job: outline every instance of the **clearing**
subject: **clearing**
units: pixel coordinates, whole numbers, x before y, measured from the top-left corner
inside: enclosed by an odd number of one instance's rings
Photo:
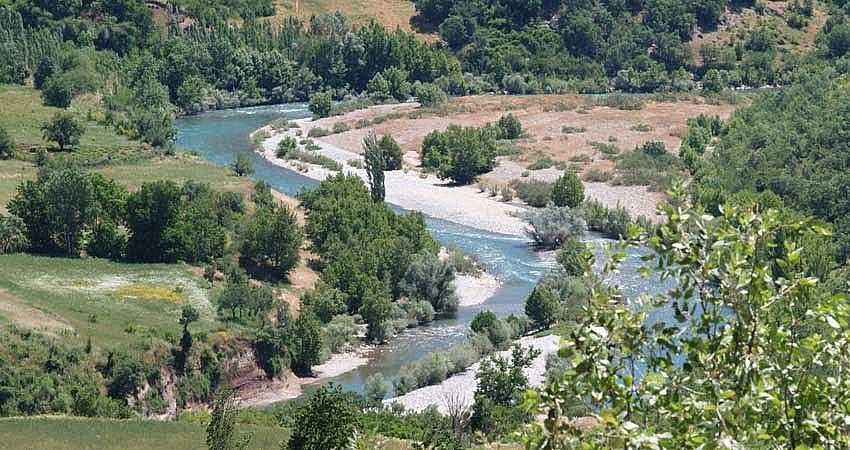
[[[581,174],[602,173],[604,179],[612,179],[616,173],[611,151],[622,154],[650,141],[662,141],[672,153],[677,153],[682,133],[686,130],[687,119],[701,114],[714,115],[727,118],[737,105],[708,103],[703,98],[689,95],[659,100],[646,96],[619,97],[623,104],[601,97],[570,95],[542,95],[538,96],[475,96],[455,98],[445,105],[435,109],[419,109],[416,104],[384,105],[302,124],[302,134],[317,126],[331,131],[336,123],[344,122],[351,130],[316,139],[317,141],[354,153],[362,153],[362,141],[371,130],[380,135],[391,134],[403,148],[408,169],[419,166],[419,151],[426,135],[435,130],[442,130],[453,124],[467,126],[480,126],[497,121],[503,114],[512,113],[521,121],[527,136],[512,142],[515,154],[499,158],[499,166],[492,172],[481,177],[478,185],[482,192],[509,185],[514,180],[538,179],[552,181],[568,168]],[[646,186],[615,186],[603,183],[587,183],[588,195],[610,206],[624,205],[635,215],[654,216],[655,206],[662,198],[661,194],[649,191]],[[543,162],[548,162],[543,169],[535,170]]]

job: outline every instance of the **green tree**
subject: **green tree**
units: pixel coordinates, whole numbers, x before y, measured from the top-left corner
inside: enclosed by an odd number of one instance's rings
[[[570,238],[565,240],[561,248],[556,257],[558,262],[564,270],[566,275],[571,276],[582,276],[590,271],[593,258],[593,255],[586,244],[577,238]]]
[[[275,276],[283,278],[296,266],[299,260],[299,252],[304,240],[303,232],[298,224],[295,214],[286,206],[269,205],[260,207],[252,217],[248,218],[243,231],[242,255],[258,264],[265,265],[271,269]]]
[[[389,95],[397,101],[401,102],[407,100],[410,95],[411,86],[408,80],[408,73],[396,67],[392,67],[383,71],[383,76],[387,83]]]
[[[414,93],[418,101],[422,107],[429,108],[436,107],[445,103],[448,101],[448,95],[438,86],[432,83],[418,84],[414,89]]]
[[[664,221],[650,239],[640,235],[639,228],[633,226],[625,242],[616,244],[608,251],[616,258],[606,264],[605,274],[615,269],[628,245],[648,244],[651,253],[646,256],[648,271],[672,280],[676,288],[643,305],[613,301],[609,290],[599,288],[584,308],[562,350],[570,367],[559,381],[526,398],[531,415],[545,414],[549,420],[530,424],[524,436],[530,447],[564,449],[578,445],[640,447],[651,440],[666,448],[700,445],[721,446],[732,442],[746,449],[766,446],[792,448],[850,445],[850,436],[843,431],[845,415],[834,406],[849,402],[843,370],[850,362],[846,351],[850,313],[844,296],[820,287],[802,258],[804,239],[829,232],[810,219],[792,218],[776,210],[761,210],[726,205],[720,217],[711,217],[692,207],[683,186],[675,185],[671,205],[664,206]],[[604,417],[588,433],[566,425],[564,404],[575,403]],[[659,326],[646,326],[657,313],[674,316]],[[703,314],[689,314],[698,308]]]
[[[175,353],[175,365],[180,373],[186,373],[186,362],[193,345],[193,338],[189,329],[189,325],[199,320],[200,316],[199,312],[191,305],[184,305],[181,311],[181,316],[178,323],[183,326],[182,335],[180,341],[180,350]]]
[[[238,154],[235,158],[231,164],[231,168],[237,176],[241,177],[253,174],[254,172],[253,164],[250,158],[245,154]]]
[[[453,125],[444,131],[435,131],[426,136],[422,149],[422,163],[424,167],[437,170],[438,176],[443,179],[450,179],[459,184],[469,184],[479,175],[492,170],[495,165],[496,151],[495,141],[492,133],[488,129],[466,128]]]
[[[5,160],[12,159],[15,155],[15,145],[14,141],[10,135],[4,127],[0,127],[0,160]]]
[[[384,156],[385,164],[385,170],[387,171],[398,170],[402,168],[402,149],[395,139],[390,135],[383,135],[378,142],[378,144]]]
[[[68,148],[73,148],[77,146],[84,131],[83,127],[71,113],[61,112],[57,112],[50,121],[43,124],[41,128],[43,133],[43,138],[48,141],[56,142],[61,152]]]
[[[127,200],[127,224],[130,234],[128,245],[128,257],[132,260],[150,262],[163,261],[166,250],[163,240],[163,233],[177,220],[181,205],[181,191],[175,182],[163,181],[144,183],[139,191],[131,193]]]
[[[366,379],[365,386],[365,395],[370,404],[379,406],[392,386],[379,371],[371,375]]]
[[[29,241],[34,251],[41,252],[50,252],[57,251],[69,256],[79,256],[83,235],[93,224],[97,207],[88,175],[76,166],[56,166],[42,169],[35,181],[27,181],[19,185],[16,196],[9,202],[9,211],[23,220],[26,225]]]
[[[332,96],[330,92],[317,92],[310,96],[309,109],[313,114],[321,118],[330,116],[333,104],[332,103]]]
[[[522,414],[516,406],[521,395],[528,387],[528,379],[523,371],[530,366],[535,358],[540,355],[540,351],[533,348],[524,348],[516,344],[512,350],[510,358],[496,356],[482,360],[476,378],[478,382],[474,396],[473,413],[471,419],[471,424],[474,429],[490,432],[507,425],[516,426],[522,422],[522,418],[516,418],[517,414]]]
[[[292,432],[288,445],[289,450],[320,450],[348,448],[353,445],[357,431],[360,426],[360,409],[354,402],[339,386],[331,384],[322,387],[302,406],[297,409],[293,421]]]
[[[436,255],[429,253],[422,253],[414,256],[400,284],[400,288],[409,298],[429,302],[436,312],[448,314],[456,313],[459,302],[455,292],[455,287],[454,283],[455,277],[454,269],[449,261],[442,260]]]
[[[44,104],[48,106],[52,106],[60,108],[65,108],[69,107],[74,97],[74,87],[66,77],[58,76],[53,76],[46,79],[42,86],[42,96]]]
[[[383,202],[385,198],[385,185],[384,183],[385,177],[384,173],[386,164],[386,159],[383,152],[383,149],[374,133],[370,133],[364,140],[364,157],[366,164],[366,171],[370,187],[370,191],[373,201],[378,202]]]
[[[297,320],[293,321],[287,333],[289,343],[288,347],[291,354],[291,368],[297,372],[306,373],[310,373],[312,366],[319,363],[322,344],[320,323],[312,312],[308,310],[303,310]]]
[[[539,329],[548,329],[557,321],[561,311],[560,304],[560,300],[557,294],[545,287],[537,286],[534,289],[526,300],[525,307],[525,313],[532,321],[535,327]]]
[[[236,430],[236,424],[239,413],[236,401],[236,392],[229,388],[222,388],[216,396],[212,406],[209,423],[206,430],[206,442],[208,450],[242,450],[247,448],[251,440],[251,435],[247,434],[242,436],[238,436]]]
[[[366,286],[366,291],[363,297],[362,304],[358,311],[363,318],[367,325],[367,337],[372,341],[378,343],[382,343],[386,341],[388,332],[388,322],[392,309],[391,295],[386,287],[383,283],[377,280],[370,280]]]
[[[320,280],[314,289],[308,290],[303,293],[301,297],[301,305],[310,308],[321,322],[328,323],[336,316],[347,312],[347,303],[345,294],[338,289],[329,286]]]
[[[584,189],[582,182],[576,173],[568,171],[556,180],[552,193],[552,200],[555,205],[559,207],[565,206],[571,208],[578,208],[584,201],[585,196]]]
[[[8,254],[20,252],[26,250],[29,246],[29,241],[26,230],[26,225],[21,219],[16,216],[7,216],[0,214],[0,254]]]
[[[512,140],[520,138],[523,133],[523,127],[518,118],[511,113],[501,116],[499,120],[496,122],[497,138],[500,139]]]

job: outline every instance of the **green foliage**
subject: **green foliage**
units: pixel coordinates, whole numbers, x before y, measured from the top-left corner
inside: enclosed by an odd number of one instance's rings
[[[295,214],[286,206],[273,205],[259,207],[254,215],[248,218],[241,234],[242,240],[241,251],[243,257],[249,259],[259,266],[268,268],[275,277],[284,278],[297,264],[299,260],[299,251],[303,243],[304,237],[303,232],[298,224]]]
[[[15,149],[15,142],[4,127],[0,127],[0,160],[6,160],[14,158],[16,152]]]
[[[98,207],[93,191],[89,176],[77,167],[71,166],[57,166],[42,168],[36,180],[23,182],[18,187],[16,196],[9,203],[9,211],[21,219],[25,225],[31,251],[42,253],[61,253],[67,256],[78,256],[82,246],[83,234],[94,225],[95,213]]]
[[[552,200],[555,205],[561,207],[565,206],[571,208],[579,207],[584,201],[584,188],[582,183],[578,176],[573,172],[565,172],[554,184],[552,192]]]
[[[296,151],[298,148],[298,142],[294,137],[290,136],[284,136],[278,145],[276,152],[276,158],[286,159],[290,158]]]
[[[617,159],[616,167],[619,172],[618,182],[625,185],[647,185],[654,190],[661,191],[668,189],[672,181],[681,175],[683,165],[680,160],[668,152],[663,142],[653,141],[644,144],[633,151],[625,153]]]
[[[617,244],[609,254],[623,251],[627,245],[645,242],[652,252],[647,256],[647,271],[674,279],[676,288],[663,292],[657,300],[639,305],[620,303],[600,291],[590,299],[561,350],[570,367],[560,380],[525,398],[527,410],[533,415],[544,414],[551,420],[530,424],[524,436],[530,446],[539,446],[544,441],[558,443],[549,448],[571,448],[575,445],[634,446],[652,439],[664,448],[730,442],[749,448],[767,445],[804,446],[846,445],[842,413],[833,406],[848,402],[841,371],[848,363],[844,348],[849,312],[843,295],[819,289],[817,278],[809,277],[807,264],[801,262],[801,243],[807,238],[824,234],[825,229],[810,220],[792,219],[775,210],[759,211],[728,206],[721,217],[706,216],[693,209],[680,185],[673,190],[673,205],[664,207],[665,222],[652,237],[645,239],[631,232],[628,243]],[[578,402],[603,418],[589,431],[563,426],[563,405]],[[674,316],[656,325],[647,325],[658,312]],[[718,410],[735,414],[737,420],[729,423]],[[618,260],[605,263],[608,271],[616,268]],[[700,303],[702,314],[689,314]],[[805,421],[799,420],[798,411],[807,411]],[[644,361],[639,370],[631,361]],[[677,395],[667,395],[676,385]]]
[[[387,381],[381,373],[376,373],[367,377],[365,384],[365,396],[369,402],[376,405],[380,405],[382,401],[391,388],[391,384]]]
[[[554,183],[534,179],[529,181],[514,181],[512,187],[516,192],[518,197],[529,205],[538,208],[546,206],[551,200],[554,187]]]
[[[535,327],[539,329],[548,329],[557,321],[560,313],[559,299],[557,294],[546,288],[538,286],[534,289],[526,300],[525,305],[525,313],[532,321]]]
[[[495,127],[497,131],[497,139],[511,140],[521,138],[524,132],[522,124],[511,112],[509,114],[501,116],[499,120],[496,122]]]
[[[549,206],[545,208],[527,212],[524,217],[529,225],[527,232],[528,236],[538,247],[546,249],[556,249],[569,239],[575,238],[582,235],[587,228],[586,224],[579,211],[566,207]]]
[[[42,125],[43,136],[45,140],[55,142],[58,146],[60,151],[64,151],[67,148],[73,148],[77,146],[84,131],[83,127],[75,117],[71,113],[57,112],[50,121]]]
[[[307,403],[297,409],[293,418],[292,433],[288,445],[289,450],[319,450],[348,448],[352,445],[360,425],[360,409],[340,387],[332,384],[322,387],[310,397]]]
[[[367,325],[367,338],[373,342],[384,343],[388,337],[389,332],[388,323],[392,310],[392,300],[390,295],[385,286],[376,280],[370,280],[366,286],[366,290],[363,297],[361,306],[359,307],[358,312],[363,318]]]
[[[238,412],[236,400],[236,392],[228,388],[224,388],[218,394],[213,404],[209,422],[207,429],[206,443],[209,450],[242,450],[247,448],[251,439],[251,435],[238,436],[235,429]]]
[[[384,135],[378,140],[378,144],[384,157],[384,167],[386,171],[399,170],[402,168],[402,149],[395,139],[390,135]]]
[[[18,216],[7,216],[0,214],[0,254],[7,254],[20,252],[26,250],[30,245],[27,233],[26,224]]]
[[[489,129],[483,128],[462,127],[451,125],[444,131],[435,131],[426,136],[421,153],[423,167],[436,170],[439,177],[443,179],[450,179],[459,184],[470,184],[478,175],[491,171],[495,165],[496,150],[494,137]]]
[[[297,372],[309,373],[312,366],[319,363],[322,343],[320,323],[313,313],[308,310],[302,311],[297,320],[291,322],[287,328],[286,334],[288,335],[288,348],[291,354],[291,368]]]
[[[557,255],[557,261],[564,270],[567,275],[572,276],[582,276],[589,272],[591,268],[591,263],[593,256],[588,247],[585,243],[578,239],[568,239],[563,244]]]
[[[627,236],[628,230],[633,221],[627,210],[621,206],[614,208],[610,208],[595,200],[587,200],[582,208],[581,212],[589,230],[598,232],[609,238],[618,239]]]
[[[410,298],[428,302],[436,312],[450,315],[456,313],[459,302],[455,293],[454,278],[454,268],[449,261],[444,261],[436,255],[429,253],[423,253],[414,256],[400,284],[401,291]]]
[[[244,154],[238,154],[235,158],[231,164],[231,168],[236,175],[241,177],[243,176],[252,175],[254,172],[253,164],[249,156]]]
[[[775,193],[791,209],[818,217],[832,224],[840,247],[839,262],[844,260],[850,247],[850,224],[847,220],[847,209],[842,191],[849,183],[844,171],[836,162],[848,147],[844,124],[848,119],[847,105],[850,99],[844,78],[833,79],[828,73],[803,71],[799,84],[781,92],[770,93],[755,100],[751,106],[743,108],[734,113],[722,131],[713,150],[697,167],[694,191],[696,200],[709,211],[717,213],[719,208],[732,194],[743,191]]]
[[[303,293],[301,297],[301,305],[307,307],[324,323],[329,323],[336,316],[347,312],[347,307],[346,296],[340,290],[327,286],[324,282],[319,281],[314,289],[308,290]]]
[[[436,254],[437,245],[426,229],[422,216],[418,214],[398,215],[384,204],[373,202],[362,180],[355,176],[338,175],[327,179],[314,190],[301,194],[300,198],[307,211],[306,233],[314,249],[322,257],[322,277],[329,287],[337,288],[346,295],[349,313],[357,313],[367,295],[374,297],[376,293],[389,289],[389,298],[397,298],[399,291],[399,283],[406,272],[413,255],[425,251]],[[372,323],[377,326],[381,320],[376,320]]]
[[[317,92],[310,96],[309,108],[312,113],[320,118],[329,116],[332,108],[332,95],[328,92]]]
[[[118,260],[124,257],[126,251],[127,241],[127,236],[115,223],[106,221],[99,223],[93,227],[92,233],[86,247],[86,251],[89,256]]]
[[[428,108],[432,108],[440,106],[448,101],[448,97],[444,91],[439,86],[429,83],[425,83],[414,86],[414,94],[422,107]]]
[[[512,350],[510,358],[497,356],[483,360],[476,376],[478,382],[474,396],[475,400],[471,422],[471,426],[475,429],[491,433],[501,431],[498,435],[512,430],[497,430],[501,428],[516,428],[523,420],[523,415],[516,406],[519,401],[519,397],[528,387],[528,379],[523,372],[541,352],[534,349],[525,349],[516,344]],[[503,416],[511,410],[520,417]]]
[[[369,183],[372,200],[376,202],[383,202],[385,198],[385,186],[384,182],[385,178],[384,172],[386,169],[386,161],[387,157],[383,154],[383,149],[375,135],[371,132],[364,140],[363,146],[364,148],[364,157],[366,164],[366,170]]]

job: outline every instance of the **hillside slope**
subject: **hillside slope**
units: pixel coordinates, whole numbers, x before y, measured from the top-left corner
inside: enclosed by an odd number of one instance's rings
[[[399,27],[407,31],[411,30],[410,20],[416,13],[413,2],[408,0],[275,0],[276,15],[274,20],[280,20],[289,16],[296,16],[307,21],[311,16],[326,12],[341,11],[356,24],[363,24],[368,22],[373,18],[388,28],[394,28]]]

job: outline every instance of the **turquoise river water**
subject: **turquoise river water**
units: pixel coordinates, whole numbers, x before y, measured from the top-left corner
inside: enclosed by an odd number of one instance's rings
[[[522,313],[525,298],[538,280],[551,264],[534,251],[524,238],[488,232],[429,217],[426,222],[432,235],[445,246],[458,248],[469,254],[477,255],[502,283],[496,295],[481,305],[461,308],[456,318],[437,321],[428,326],[410,329],[393,338],[389,343],[371,352],[368,364],[331,380],[350,390],[361,392],[367,376],[380,371],[388,380],[393,380],[403,364],[416,360],[429,352],[444,349],[463,340],[468,330],[468,324],[480,310],[489,309],[502,316],[512,313]],[[216,111],[179,119],[177,144],[180,148],[195,152],[214,164],[227,165],[239,154],[249,155],[254,164],[254,178],[268,182],[274,189],[290,195],[317,185],[316,181],[292,171],[273,165],[254,152],[248,134],[278,118],[296,119],[309,117],[310,113],[304,104],[286,104]],[[650,287],[649,282],[637,275],[636,268],[640,261],[636,252],[628,258],[614,281],[622,287],[627,297],[634,295]],[[601,244],[605,239],[591,236],[592,241]]]

